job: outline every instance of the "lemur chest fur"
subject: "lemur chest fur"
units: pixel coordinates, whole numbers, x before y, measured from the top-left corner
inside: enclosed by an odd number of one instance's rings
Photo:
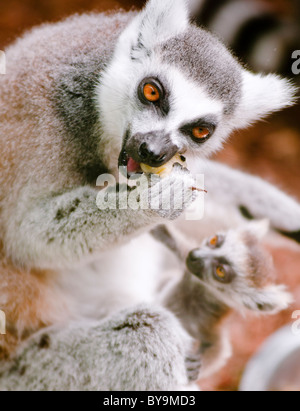
[[[75,270],[63,271],[58,286],[62,288],[71,303],[71,309],[73,315],[99,319],[106,317],[123,308],[144,302],[152,303],[156,301],[160,285],[164,283],[170,275],[181,275],[180,271],[173,271],[178,264],[175,257],[162,245],[153,239],[151,235],[146,234],[140,236],[117,249],[102,254],[92,263],[79,266]]]

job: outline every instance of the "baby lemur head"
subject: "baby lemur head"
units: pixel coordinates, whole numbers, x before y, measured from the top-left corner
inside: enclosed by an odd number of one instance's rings
[[[287,308],[291,301],[291,295],[285,291],[285,287],[280,285],[274,285],[274,268],[271,256],[264,251],[261,244],[262,239],[268,231],[269,225],[266,220],[258,222],[252,222],[238,229],[231,230],[226,233],[221,233],[205,241],[201,247],[190,252],[187,259],[187,266],[190,272],[198,278],[217,299],[229,307],[241,311],[246,309],[262,313],[275,313]]]
[[[154,167],[159,167],[165,164],[176,154],[185,154],[188,160],[190,156],[207,157],[219,149],[232,130],[244,127],[272,112],[287,106],[292,103],[294,91],[289,82],[274,75],[256,75],[247,70],[235,59],[218,38],[195,25],[195,4],[201,3],[197,0],[149,0],[144,8],[133,20],[120,37],[111,62],[101,77],[97,94],[101,116],[102,144],[107,143],[109,167],[112,171],[117,163],[121,166],[126,166],[130,172],[139,172],[141,163]]]

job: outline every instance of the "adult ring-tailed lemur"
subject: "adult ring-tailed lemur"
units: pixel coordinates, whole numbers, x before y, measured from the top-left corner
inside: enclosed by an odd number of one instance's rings
[[[179,217],[195,198],[191,193],[194,173],[204,172],[209,193],[206,208],[210,213],[221,208],[224,215],[219,224],[233,225],[242,218],[240,208],[246,208],[254,218],[268,217],[273,228],[300,240],[300,206],[292,199],[261,180],[229,169],[219,164],[202,160],[221,148],[229,133],[290,104],[294,101],[294,90],[290,83],[274,75],[255,75],[243,68],[218,39],[193,23],[194,0],[150,0],[142,12],[136,12],[75,16],[55,25],[45,25],[30,32],[6,50],[7,74],[0,77],[1,166],[0,185],[0,227],[1,233],[0,308],[6,315],[7,334],[0,337],[1,374],[0,389],[12,389],[7,374],[14,376],[14,388],[51,389],[167,390],[186,387],[189,382],[185,363],[192,343],[191,337],[173,312],[159,304],[155,294],[164,280],[166,250],[147,233],[154,227]],[[178,153],[195,160],[190,172],[177,166],[167,178],[155,182],[156,193],[163,196],[167,181],[171,187],[176,201],[186,191],[181,209],[100,210],[95,199],[106,195],[108,187],[99,192],[95,181],[102,172],[118,176],[118,165],[127,165],[130,171],[137,171],[142,163],[154,168],[163,165]],[[11,365],[15,350],[24,340],[40,348],[31,359],[27,345],[22,345]],[[57,371],[55,375],[41,372],[40,360],[45,370],[52,364]],[[193,224],[195,230],[205,230],[205,220]],[[56,339],[58,350],[51,354],[51,338]],[[27,367],[18,368],[24,355],[28,359]],[[147,198],[148,188],[140,196]]]

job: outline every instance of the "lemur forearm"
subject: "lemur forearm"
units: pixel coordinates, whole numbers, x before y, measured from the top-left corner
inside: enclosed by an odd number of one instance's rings
[[[197,242],[192,239],[187,237],[182,231],[177,229],[174,225],[168,225],[165,224],[157,226],[152,230],[151,229],[151,234],[154,238],[165,246],[178,257],[179,261],[185,262],[186,258],[187,258],[188,254],[192,249],[197,247]]]
[[[20,201],[16,206],[16,210],[11,219],[7,222],[5,240],[6,251],[15,263],[34,268],[62,268],[63,265],[72,266],[85,258],[119,245],[133,236],[150,229],[163,221],[176,219],[198,196],[189,188],[194,184],[194,180],[188,171],[179,166],[173,168],[173,172],[165,179],[157,178],[143,186],[129,188],[125,185],[117,186],[110,186],[100,191],[94,189],[88,186],[77,188],[63,194],[40,197],[30,199],[24,195],[24,201]]]
[[[210,343],[210,341],[203,341],[218,333],[219,325],[228,314],[229,311],[227,307],[214,298],[202,284],[187,271],[181,281],[165,292],[163,299],[163,304],[174,313],[181,321],[183,325],[187,330],[195,339],[199,340],[205,344]]]
[[[215,162],[210,161],[203,164],[202,162],[192,171],[205,173],[205,184],[208,191],[208,195],[211,200],[221,204],[225,211],[230,212],[230,208],[234,207],[239,211],[246,213],[249,217],[258,218],[268,218],[275,229],[292,233],[300,231],[300,206],[298,202],[275,187],[259,178],[247,174],[230,168],[229,167]],[[300,242],[300,233],[297,238]]]
[[[212,296],[206,288],[204,288],[200,282],[187,272],[181,281],[166,292],[164,299],[164,305],[178,317],[183,326],[194,339],[194,352],[190,353],[194,362],[198,357],[201,364],[198,371],[193,377],[194,380],[212,375],[223,366],[231,355],[231,347],[225,330],[222,326],[222,322],[229,314],[230,310]]]
[[[8,253],[16,262],[29,267],[52,268],[77,264],[79,260],[92,254],[106,250],[111,247],[121,243],[137,232],[151,228],[160,219],[150,210],[102,210],[97,207],[96,199],[99,192],[89,187],[82,187],[55,197],[45,199],[29,204],[16,213],[15,218],[9,222],[5,242]]]

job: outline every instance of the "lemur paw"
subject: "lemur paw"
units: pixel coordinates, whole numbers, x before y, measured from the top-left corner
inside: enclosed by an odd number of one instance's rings
[[[197,353],[199,354],[190,354],[185,360],[186,367],[188,379],[189,379],[189,382],[196,382],[199,378],[200,372],[202,365],[202,363],[201,354]]]
[[[192,188],[195,186],[195,179],[189,171],[178,164],[175,164],[172,172],[170,176],[163,178],[153,175],[151,177],[150,183],[151,185],[148,192],[148,199],[151,212],[164,219],[173,220],[177,219],[196,199],[199,193]]]
[[[178,164],[174,164],[172,172],[168,177],[162,178],[153,174],[140,176],[136,181],[134,187],[130,187],[125,184],[109,186],[98,194],[97,199],[97,207],[102,210],[111,209],[121,209],[142,210],[147,218],[152,220],[158,217],[162,219],[174,220],[180,216],[198,197],[199,191],[194,188],[196,184],[194,178],[190,172]]]

